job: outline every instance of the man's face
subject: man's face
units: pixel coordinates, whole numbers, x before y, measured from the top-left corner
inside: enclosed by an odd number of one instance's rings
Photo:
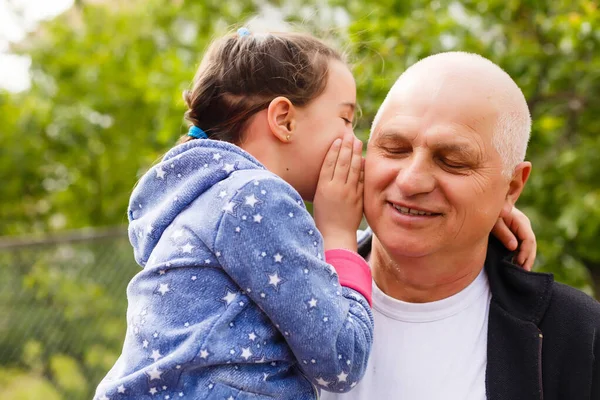
[[[498,113],[486,93],[477,87],[455,88],[450,79],[442,83],[413,85],[395,91],[385,107],[368,143],[365,170],[364,203],[366,219],[390,257],[421,257],[436,254],[468,252],[486,240],[505,203],[510,181],[502,176],[503,167],[502,160],[492,144],[492,137]]]

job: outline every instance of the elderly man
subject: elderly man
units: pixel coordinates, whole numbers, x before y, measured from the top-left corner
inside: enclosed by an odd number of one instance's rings
[[[522,191],[531,170],[531,163],[523,161],[530,132],[531,121],[525,97],[512,79],[495,64],[477,55],[462,53],[443,53],[426,58],[409,68],[393,86],[375,118],[367,152],[365,171],[365,214],[374,234],[365,236],[361,246],[369,258],[374,280],[373,307],[376,328],[373,351],[365,378],[349,393],[342,395],[323,393],[323,399],[358,400],[398,399],[402,400],[465,399],[511,400],[600,399],[600,305],[584,294],[553,281],[552,275],[527,272],[510,262],[510,253],[489,234],[496,220],[510,211]]]

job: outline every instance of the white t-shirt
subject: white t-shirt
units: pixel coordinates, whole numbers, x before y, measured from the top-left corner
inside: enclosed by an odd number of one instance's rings
[[[375,327],[373,348],[364,378],[348,393],[338,394],[322,391],[322,400],[374,400],[387,399],[410,400],[485,400],[485,375],[487,360],[487,341],[489,306],[491,297],[487,276],[483,270],[468,287],[457,294],[439,301],[417,304],[400,301],[386,295],[374,283],[372,300]]]

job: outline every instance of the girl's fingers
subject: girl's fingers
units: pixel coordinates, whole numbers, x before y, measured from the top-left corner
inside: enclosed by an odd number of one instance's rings
[[[362,157],[362,142],[356,138],[353,144],[353,150],[351,162],[348,176],[347,183],[353,187],[357,185],[360,180],[360,177],[363,169],[362,164],[363,164]]]
[[[494,226],[492,230],[493,235],[499,239],[506,248],[512,251],[516,250],[518,246],[517,238],[509,228],[503,219],[499,218]]]
[[[354,137],[355,136],[346,134],[343,139],[335,167],[333,178],[336,182],[346,183],[349,173],[352,158]]]
[[[331,181],[333,178],[336,164],[340,150],[342,139],[338,138],[332,144],[326,155],[321,168],[319,180],[326,182]]]

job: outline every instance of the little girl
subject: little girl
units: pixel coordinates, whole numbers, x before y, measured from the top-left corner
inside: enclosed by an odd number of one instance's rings
[[[208,50],[195,77],[192,90],[184,94],[188,109],[185,117],[191,124],[188,135],[142,178],[132,194],[129,207],[129,235],[137,261],[143,268],[128,285],[127,331],[122,355],[97,390],[96,399],[317,399],[321,390],[348,392],[364,374],[372,342],[373,322],[370,308],[371,276],[367,263],[356,253],[356,232],[362,216],[362,144],[354,137],[352,123],[356,101],[355,82],[341,55],[311,36],[299,34],[251,34],[244,29],[215,41]],[[303,200],[314,201],[314,221],[306,210]]]

